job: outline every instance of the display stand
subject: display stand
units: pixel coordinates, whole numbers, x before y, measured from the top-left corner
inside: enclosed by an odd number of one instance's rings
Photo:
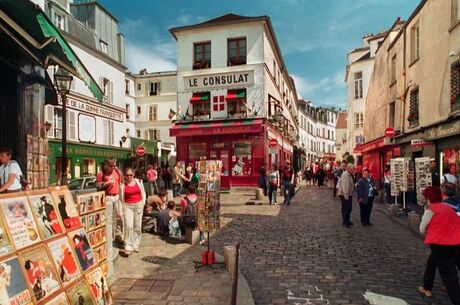
[[[402,209],[400,209],[400,213],[405,215],[412,210],[406,206],[406,195],[407,191],[412,191],[414,188],[414,168],[412,160],[409,158],[395,158],[390,160],[391,174],[391,195],[395,197],[395,203],[398,204],[398,197],[401,192],[403,196],[402,201]]]

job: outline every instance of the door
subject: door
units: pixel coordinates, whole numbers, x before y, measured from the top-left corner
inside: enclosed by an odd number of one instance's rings
[[[211,150],[209,154],[209,159],[212,160],[218,160],[222,161],[221,174],[221,189],[230,189],[230,178],[229,159],[229,155],[228,150]]]

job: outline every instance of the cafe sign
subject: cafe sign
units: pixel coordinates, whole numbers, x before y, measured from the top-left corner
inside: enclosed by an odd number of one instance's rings
[[[254,71],[238,71],[240,72],[221,73],[202,75],[196,75],[192,76],[184,77],[184,86],[185,90],[190,91],[194,91],[206,89],[221,88],[239,87],[243,87],[254,84]]]
[[[67,108],[77,110],[81,112],[105,118],[114,121],[123,122],[123,112],[103,106],[100,104],[91,103],[84,101],[75,99],[71,97],[67,97],[66,101],[67,103]],[[59,100],[59,104],[63,104],[60,98]]]
[[[427,130],[426,133],[427,133],[427,137],[426,138],[431,140],[440,138],[447,137],[460,134],[460,120],[456,120],[456,121],[438,126]]]

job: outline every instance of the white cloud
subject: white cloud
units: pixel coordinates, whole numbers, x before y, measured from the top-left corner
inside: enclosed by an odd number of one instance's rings
[[[144,44],[138,44],[127,41],[126,44],[126,59],[129,70],[134,73],[139,73],[140,69],[146,68],[148,72],[171,71],[177,69],[175,58],[175,44],[170,44],[168,43],[148,45]]]

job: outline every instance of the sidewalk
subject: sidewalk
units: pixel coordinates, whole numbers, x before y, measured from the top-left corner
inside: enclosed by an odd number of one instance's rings
[[[119,256],[115,262],[115,280],[111,287],[115,304],[156,304],[160,305],[191,304],[214,304],[218,305],[230,303],[232,282],[227,272],[223,267],[219,267],[215,270],[208,267],[195,271],[193,260],[200,260],[202,251],[207,249],[203,246],[194,246],[181,242],[169,243],[155,235],[144,233],[139,254],[135,253],[127,258]],[[239,278],[237,305],[253,305],[254,301],[245,278],[240,271]],[[244,193],[222,194],[222,205],[244,205],[250,198],[254,196],[254,192]],[[216,262],[223,262],[223,258],[216,253]],[[213,249],[221,253],[224,249]],[[213,248],[211,235],[211,249]]]

